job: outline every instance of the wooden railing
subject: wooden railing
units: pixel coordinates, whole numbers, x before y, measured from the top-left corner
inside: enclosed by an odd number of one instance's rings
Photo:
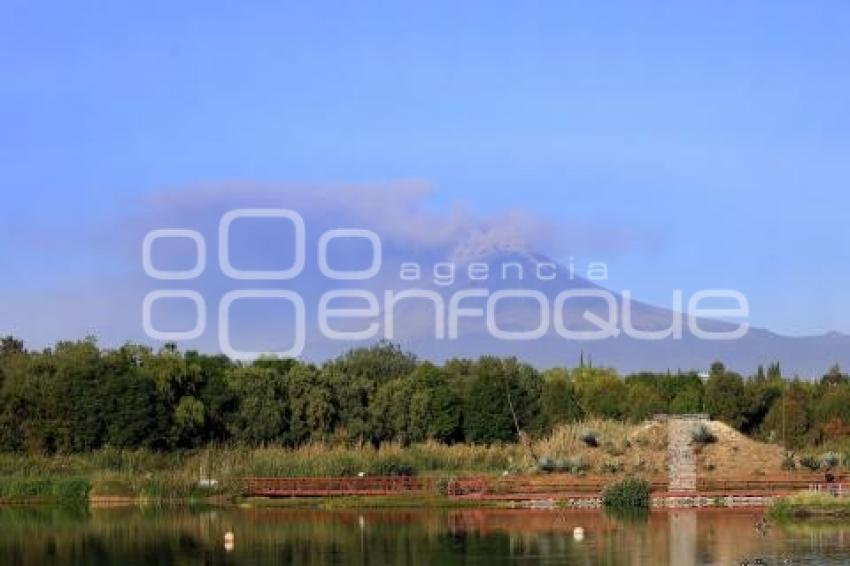
[[[559,477],[521,476],[509,477],[497,479],[481,476],[463,478],[449,482],[448,491],[449,496],[468,498],[496,498],[500,496],[520,495],[524,497],[563,497],[587,495],[598,495],[604,488],[615,480],[610,476]],[[824,483],[824,476],[815,474],[807,475],[781,475],[756,478],[701,478],[697,483],[696,494],[715,495],[762,495],[804,490],[815,490],[842,493],[850,493],[850,485],[847,478],[836,477],[834,483]],[[652,493],[669,493],[668,482],[666,478],[649,478]]]
[[[702,491],[740,491],[744,490],[753,491],[761,490],[768,491],[791,491],[807,489],[818,489],[814,486],[839,486],[847,482],[847,478],[836,475],[833,482],[826,483],[823,474],[804,475],[768,476],[757,478],[734,479],[712,478],[700,478],[697,483],[697,490]]]
[[[609,484],[616,480],[610,476],[555,476],[551,477],[531,476],[515,476],[499,478],[480,476],[461,478],[448,483],[447,492],[449,496],[470,498],[481,497],[493,497],[515,495],[521,495],[525,497],[554,497],[574,495],[597,495]],[[664,491],[668,488],[666,479],[655,478],[650,480],[652,491]]]
[[[243,479],[243,494],[247,496],[290,497],[312,497],[358,495],[403,495],[418,492],[430,492],[434,490],[433,481],[429,478],[401,476],[365,476],[363,477],[251,477]]]
[[[361,477],[251,477],[243,479],[243,494],[249,496],[286,497],[366,496],[373,495],[391,496],[418,493],[436,493],[438,489],[437,481],[433,477],[383,476],[365,476]],[[505,477],[467,476],[448,481],[440,490],[451,497],[472,499],[481,498],[532,499],[595,496],[616,479],[611,476],[587,476],[554,475],[550,476],[509,476]],[[823,474],[789,474],[754,478],[699,478],[696,493],[709,495],[774,494],[808,489],[838,493],[850,493],[850,478],[837,476],[834,482],[825,483]],[[649,478],[652,493],[665,493],[669,491],[666,477]]]

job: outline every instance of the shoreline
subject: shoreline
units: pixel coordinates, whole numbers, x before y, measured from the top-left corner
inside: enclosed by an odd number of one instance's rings
[[[217,495],[205,497],[162,498],[128,495],[90,495],[85,502],[88,507],[99,508],[162,505],[201,505],[250,508],[299,507],[310,508],[393,508],[418,507],[441,508],[500,508],[529,509],[602,509],[601,496],[590,496],[555,498],[527,498],[495,497],[484,499],[465,499],[432,494],[383,496],[367,495],[308,497],[250,497]],[[731,493],[719,495],[652,494],[652,507],[658,509],[718,508],[760,508],[769,507],[782,497],[778,495],[742,495]],[[9,497],[0,499],[0,506],[56,505],[63,503],[54,498],[40,497]]]

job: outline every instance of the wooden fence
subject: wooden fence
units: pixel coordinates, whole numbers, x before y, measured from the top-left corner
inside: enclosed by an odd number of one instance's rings
[[[243,494],[247,496],[286,497],[387,496],[443,493],[453,498],[466,499],[551,499],[597,497],[608,484],[616,481],[616,477],[599,475],[588,476],[556,475],[540,475],[496,477],[486,476],[466,476],[440,483],[434,477],[402,476],[327,477],[250,477],[243,480]],[[802,490],[820,491],[839,494],[850,493],[850,485],[846,478],[836,477],[834,482],[825,483],[823,474],[789,474],[754,478],[699,478],[695,495],[721,496],[726,495],[773,495]],[[669,493],[666,477],[649,478],[652,493]]]
[[[429,478],[401,476],[365,476],[363,477],[251,477],[243,479],[243,493],[248,496],[283,497],[316,497],[362,495],[383,495],[387,496],[400,495],[407,495],[418,492],[434,492],[433,481]]]

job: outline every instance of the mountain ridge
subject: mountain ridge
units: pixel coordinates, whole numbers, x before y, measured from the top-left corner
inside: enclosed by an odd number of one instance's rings
[[[593,359],[595,364],[612,367],[622,372],[681,370],[705,371],[715,361],[722,361],[731,369],[746,374],[754,373],[758,365],[778,362],[786,374],[812,378],[820,376],[833,364],[850,365],[850,337],[836,331],[814,336],[786,336],[764,328],[751,326],[743,337],[728,341],[710,341],[695,336],[685,323],[681,339],[642,340],[622,335],[602,340],[567,340],[550,329],[539,339],[524,341],[505,341],[488,336],[482,324],[472,323],[459,327],[458,337],[453,340],[442,340],[426,335],[401,337],[400,344],[422,357],[438,362],[455,357],[476,357],[482,355],[510,355],[540,367],[575,364],[582,352]],[[569,268],[543,255],[514,251],[499,251],[474,260],[488,265],[490,273],[501,265],[516,264],[524,267],[526,275],[521,281],[489,278],[486,282],[470,280],[468,270],[463,269],[451,285],[428,284],[427,289],[438,292],[448,301],[452,293],[465,289],[484,288],[491,292],[520,289],[541,293],[551,301],[561,291],[578,289],[608,291],[622,307],[623,295],[578,275],[568,278]],[[631,303],[633,326],[639,330],[656,331],[669,327],[676,315],[686,322],[687,314],[633,299]],[[538,317],[539,305],[530,305],[517,298],[516,303],[495,316],[496,320],[519,327]],[[598,299],[575,299],[565,311],[564,321],[582,326],[583,311],[599,315],[602,301]],[[543,280],[526,276],[534,262],[556,264],[559,269],[555,278]],[[409,326],[429,315],[428,309],[415,306],[396,312],[397,321]],[[698,318],[698,323],[702,329],[718,332],[737,327],[735,323],[714,319]]]

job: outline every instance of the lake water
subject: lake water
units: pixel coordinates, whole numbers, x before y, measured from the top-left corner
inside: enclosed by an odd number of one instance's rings
[[[755,528],[762,511],[718,509],[655,511],[645,518],[614,519],[597,510],[532,510],[468,509],[354,510],[210,508],[195,509],[183,508],[105,508],[82,511],[51,507],[10,507],[0,507],[0,564],[13,565],[71,564],[291,564],[655,564],[739,564],[744,560],[760,559],[766,564],[799,564],[850,563],[850,523],[769,525],[762,533]],[[224,544],[226,532],[234,533],[232,546]]]

